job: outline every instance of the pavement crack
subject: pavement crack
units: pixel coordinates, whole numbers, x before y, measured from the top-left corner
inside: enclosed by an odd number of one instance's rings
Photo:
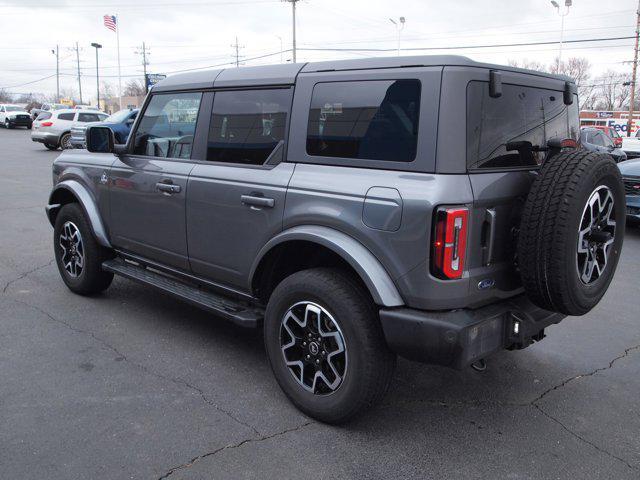
[[[620,462],[632,470],[636,471],[639,470],[626,460],[606,450],[584,437],[574,431],[558,419],[546,411],[539,405],[532,403],[532,406],[550,420],[560,426],[564,430],[579,441],[588,445],[600,452]]]
[[[18,277],[8,281],[4,286],[2,290],[3,294],[7,292],[8,288],[13,284],[25,278],[29,275],[39,270],[47,267],[51,265],[56,259],[52,259],[45,264],[36,267],[30,270],[19,275]]]
[[[534,406],[548,394],[565,386],[575,380],[585,377],[593,376],[598,373],[612,368],[616,362],[628,356],[631,352],[640,348],[640,344],[625,349],[623,353],[612,359],[607,366],[597,368],[587,373],[579,374],[564,380],[558,384],[551,387],[544,391],[540,395],[530,402]]]
[[[290,433],[297,431],[315,423],[316,422],[309,421],[295,427],[279,431],[269,435],[263,435],[257,438],[252,438],[246,439],[234,444],[229,444],[225,446],[197,456],[185,463],[172,468],[157,479],[159,480],[163,480],[167,478],[177,471],[182,469],[189,468],[198,462],[206,458],[211,457],[219,453],[224,451],[238,448],[250,443],[256,443],[264,441]]]
[[[568,433],[580,441],[590,446],[596,450],[622,463],[634,471],[639,470],[626,460],[603,448],[574,431],[558,419],[546,411],[539,403],[542,399],[550,393],[564,387],[571,382],[580,378],[589,377],[601,372],[612,368],[616,362],[628,356],[632,351],[640,349],[640,344],[625,349],[623,353],[613,358],[606,366],[597,368],[587,373],[576,375],[565,380],[549,388],[543,392],[537,397],[530,402],[530,405],[535,408],[547,418],[557,424]]]
[[[259,438],[263,435],[258,429],[246,422],[241,420],[229,411],[221,407],[207,397],[206,393],[200,388],[182,379],[169,377],[153,371],[144,365],[131,360],[125,355],[112,345],[92,332],[91,331],[78,328],[65,321],[55,317],[47,311],[39,307],[17,299],[12,299],[16,302],[36,310],[40,312],[51,320],[77,333],[87,335],[114,353],[125,362],[137,368],[147,374],[171,383],[185,387],[199,394],[203,401],[214,408],[217,411],[225,415],[235,422],[253,431]]]

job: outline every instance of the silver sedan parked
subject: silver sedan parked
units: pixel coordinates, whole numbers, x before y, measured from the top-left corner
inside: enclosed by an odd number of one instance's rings
[[[99,111],[80,109],[66,109],[46,112],[42,112],[33,123],[32,134],[31,133],[32,141],[42,143],[50,150],[55,150],[59,148],[65,149],[72,148],[71,143],[71,130],[74,126],[90,122],[96,122],[103,121],[108,115]]]

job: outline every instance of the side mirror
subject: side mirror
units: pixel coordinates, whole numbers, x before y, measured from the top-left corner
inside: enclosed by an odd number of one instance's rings
[[[114,153],[114,148],[115,140],[113,132],[109,127],[101,126],[89,126],[86,130],[86,144],[88,152],[99,153]]]

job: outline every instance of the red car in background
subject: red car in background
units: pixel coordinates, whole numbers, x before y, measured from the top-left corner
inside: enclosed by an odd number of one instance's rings
[[[618,131],[614,127],[606,126],[599,126],[593,125],[592,128],[598,129],[602,131],[611,138],[616,148],[621,148],[623,143],[622,137]]]

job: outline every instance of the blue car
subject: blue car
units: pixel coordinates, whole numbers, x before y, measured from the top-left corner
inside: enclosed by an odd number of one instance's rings
[[[627,220],[634,223],[640,223],[640,159],[633,159],[619,163],[618,166],[622,174],[625,188],[627,210]]]
[[[116,143],[124,144],[127,140],[132,127],[139,110],[140,109],[123,109],[111,115],[101,122],[93,122],[75,126],[71,130],[71,142],[72,148],[86,148],[86,142],[85,133],[88,126],[98,125],[107,126],[114,132]]]

